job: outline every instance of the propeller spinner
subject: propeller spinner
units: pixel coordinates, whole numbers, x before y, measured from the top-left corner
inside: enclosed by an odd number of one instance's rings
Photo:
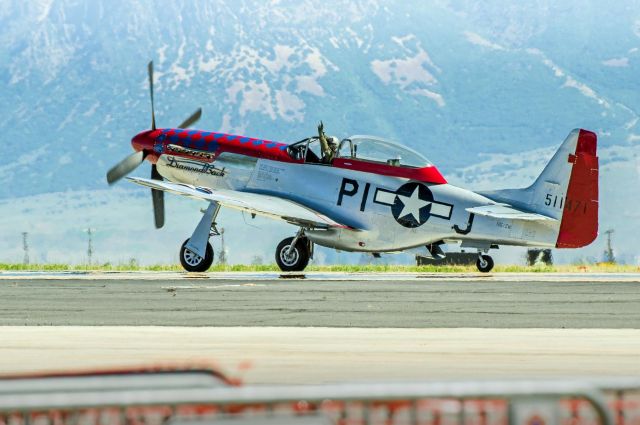
[[[148,63],[148,75],[151,106],[151,129],[138,134],[132,140],[132,145],[137,151],[126,157],[107,172],[107,181],[109,185],[113,184],[137,168],[153,150],[153,142],[149,135],[152,131],[156,130],[155,111],[154,105],[153,70],[153,60]],[[161,228],[164,224],[164,192],[153,189],[151,191],[153,204],[155,224],[156,228]],[[180,124],[177,128],[188,128],[200,119],[202,111],[200,107],[194,113]],[[152,164],[151,171],[151,179],[158,180],[164,180],[158,171],[155,164]]]

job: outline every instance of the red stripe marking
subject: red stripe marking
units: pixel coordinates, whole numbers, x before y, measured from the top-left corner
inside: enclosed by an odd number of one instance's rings
[[[77,378],[97,376],[130,375],[146,375],[167,374],[196,373],[209,374],[229,385],[239,385],[241,382],[236,379],[228,377],[218,370],[216,363],[208,363],[196,362],[198,363],[183,364],[179,363],[171,364],[171,363],[146,366],[120,367],[101,369],[88,369],[66,370],[54,372],[39,372],[15,374],[4,374],[0,375],[0,380],[23,380],[36,379],[59,378]]]
[[[431,166],[419,168],[413,168],[393,166],[381,163],[350,159],[352,158],[336,158],[333,162],[334,167],[382,175],[406,178],[428,183],[441,184],[447,184],[446,180],[435,166]]]

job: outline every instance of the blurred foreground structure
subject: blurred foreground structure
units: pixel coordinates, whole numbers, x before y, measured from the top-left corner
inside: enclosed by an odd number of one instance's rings
[[[0,424],[15,424],[64,425],[68,424],[99,425],[221,424],[247,425],[252,424],[337,424],[341,425],[392,424],[634,424],[640,423],[640,379],[523,381],[374,383],[283,386],[279,385],[242,386],[215,370],[199,369],[154,369],[4,378],[0,380]]]

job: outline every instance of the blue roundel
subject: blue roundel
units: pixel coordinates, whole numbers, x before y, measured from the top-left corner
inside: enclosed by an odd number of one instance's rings
[[[433,201],[434,199],[432,193],[427,186],[416,182],[409,182],[401,186],[396,192],[394,203],[391,207],[392,213],[396,221],[403,226],[409,228],[419,227],[429,219]]]

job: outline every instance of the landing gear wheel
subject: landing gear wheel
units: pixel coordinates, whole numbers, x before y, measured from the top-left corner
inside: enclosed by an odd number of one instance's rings
[[[201,257],[185,247],[189,239],[187,239],[182,245],[180,251],[180,262],[184,269],[189,272],[204,272],[208,270],[212,264],[214,259],[214,253],[211,244],[207,242],[205,257]]]
[[[289,237],[280,242],[276,250],[275,256],[276,262],[282,271],[303,271],[308,264],[310,255],[309,248],[309,244],[307,239],[301,236],[297,241],[290,255],[287,255],[288,250],[294,238],[293,237]]]
[[[491,271],[494,266],[494,262],[492,258],[488,255],[480,255],[476,263],[477,268],[480,272],[487,273]]]

